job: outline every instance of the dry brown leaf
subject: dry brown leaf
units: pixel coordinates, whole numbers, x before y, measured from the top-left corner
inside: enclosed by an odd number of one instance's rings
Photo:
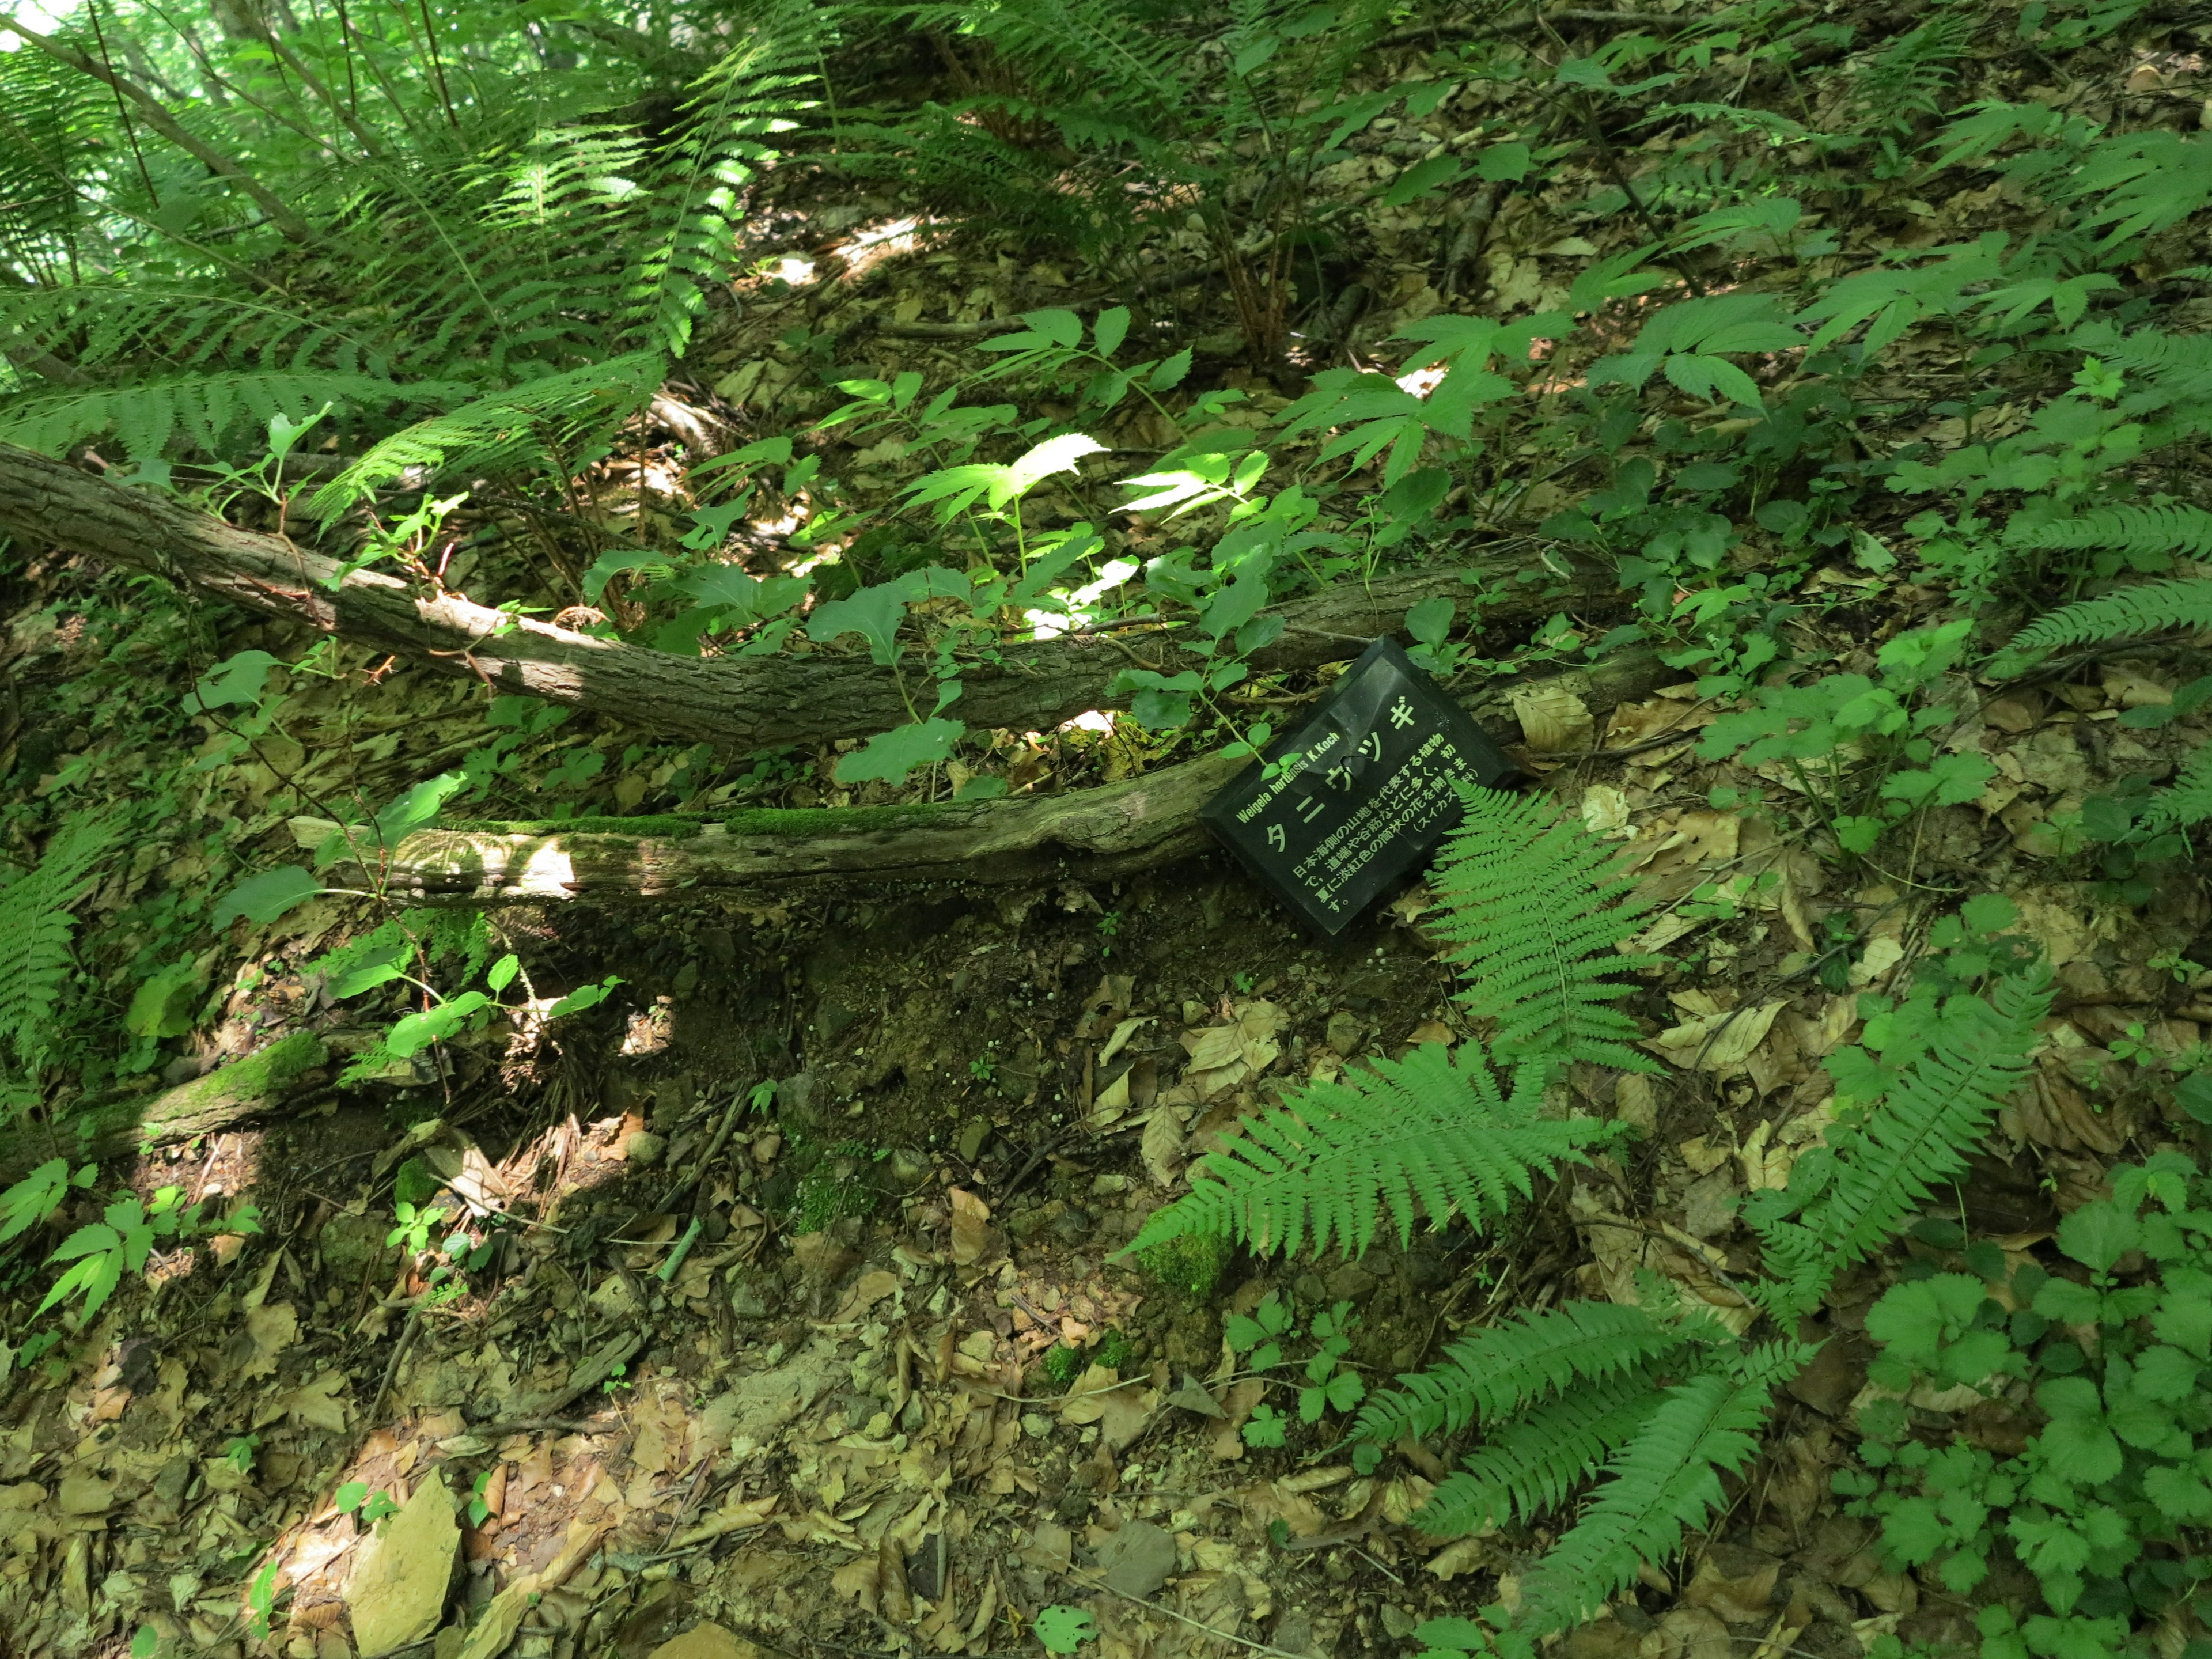
[[[951,1254],[956,1267],[971,1267],[984,1259],[990,1248],[988,1224],[992,1211],[981,1199],[960,1188],[949,1188],[947,1195],[951,1209]]]
[[[1140,1145],[1142,1160],[1155,1182],[1164,1188],[1171,1186],[1181,1174],[1186,1139],[1185,1121],[1178,1109],[1164,1103],[1156,1108],[1145,1129]]]
[[[1514,693],[1510,702],[1528,749],[1540,756],[1585,751],[1592,746],[1595,720],[1583,701],[1562,685],[1531,687]]]
[[[1116,1369],[1092,1364],[1062,1397],[1059,1414],[1064,1422],[1083,1426],[1097,1422],[1104,1416],[1109,1391],[1116,1389],[1121,1381]]]
[[[289,1303],[257,1307],[246,1313],[243,1327],[253,1346],[252,1355],[240,1369],[237,1376],[245,1380],[273,1373],[278,1356],[297,1340],[299,1326],[296,1312]]]
[[[1624,838],[1634,833],[1630,820],[1630,806],[1626,793],[1613,785],[1594,784],[1584,790],[1580,805],[1580,814],[1585,828],[1591,835],[1606,839]]]
[[[1765,1038],[1777,1016],[1788,1004],[1779,1000],[1755,1008],[1740,1011],[1719,1011],[1700,1015],[1643,1042],[1643,1045],[1680,1067],[1702,1069],[1722,1076],[1742,1069],[1752,1053]]]

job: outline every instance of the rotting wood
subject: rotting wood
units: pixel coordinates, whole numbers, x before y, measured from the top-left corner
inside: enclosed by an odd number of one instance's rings
[[[0,444],[0,530],[33,543],[177,579],[210,596],[297,623],[508,693],[526,694],[617,719],[637,728],[744,751],[872,735],[910,720],[899,669],[914,683],[927,672],[921,653],[894,669],[841,648],[755,658],[690,658],[512,617],[453,593],[423,593],[389,574],[360,569],[337,580],[337,562],[283,537],[250,530],[13,445]],[[1563,579],[1545,566],[1524,540],[1470,552],[1463,567],[1480,585],[1468,586],[1460,565],[1340,585],[1273,609],[1285,623],[1280,638],[1248,659],[1255,674],[1308,669],[1353,657],[1380,633],[1401,633],[1406,611],[1425,598],[1482,599],[1484,623],[1523,623],[1594,599],[1620,600],[1617,581],[1585,562]],[[1044,730],[1086,710],[1127,706],[1107,688],[1122,670],[1141,666],[1173,673],[1196,662],[1170,629],[1152,628],[1001,644],[988,659],[963,663],[957,714],[973,729]]]
[[[518,833],[459,830],[422,830],[401,841],[384,876],[386,892],[398,902],[447,906],[680,898],[710,891],[844,883],[947,881],[979,884],[1110,878],[1173,864],[1212,845],[1195,818],[1200,805],[1249,763],[1215,753],[1116,784],[1059,795],[921,806],[797,811],[742,815],[681,835],[538,830]],[[1575,690],[1596,713],[1680,678],[1648,651],[1636,650],[1540,682]],[[1470,710],[1506,727],[1505,696],[1539,681],[1519,679],[1463,699]],[[337,826],[306,820],[301,839],[317,842]]]
[[[0,1162],[0,1185],[16,1179],[38,1164],[58,1155],[76,1163],[128,1157],[231,1128],[285,1105],[322,1082],[330,1050],[321,1036],[298,1030],[244,1058],[155,1096],[124,1096],[73,1109],[64,1125],[27,1123],[19,1127]]]

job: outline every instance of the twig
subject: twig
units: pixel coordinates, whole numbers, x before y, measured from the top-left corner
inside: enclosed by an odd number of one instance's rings
[[[1133,1604],[1160,1613],[1212,1638],[1235,1644],[1254,1652],[1273,1656],[1277,1659],[1306,1659],[1305,1656],[1296,1655],[1207,1625],[1158,1602],[1122,1592],[1100,1577],[1072,1568],[1069,1576]]]

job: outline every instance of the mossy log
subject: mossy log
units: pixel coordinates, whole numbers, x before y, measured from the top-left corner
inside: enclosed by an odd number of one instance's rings
[[[420,831],[400,842],[385,874],[387,893],[399,902],[465,906],[580,900],[647,901],[717,890],[894,881],[948,881],[988,885],[1112,878],[1173,864],[1212,845],[1195,817],[1206,800],[1249,763],[1215,754],[1107,786],[1054,795],[925,805],[745,812],[720,821],[648,819],[489,826]],[[1624,653],[1589,668],[1510,685],[1563,684],[1597,713],[1680,678],[1647,651]],[[1486,689],[1465,701],[1496,730],[1517,738],[1503,690]],[[315,842],[337,826],[313,822],[301,836]]]
[[[327,1044],[312,1032],[295,1032],[248,1056],[154,1096],[116,1097],[73,1110],[64,1123],[22,1125],[0,1161],[0,1184],[13,1181],[34,1166],[58,1155],[76,1162],[97,1162],[139,1153],[228,1129],[276,1109],[314,1083],[329,1056]]]

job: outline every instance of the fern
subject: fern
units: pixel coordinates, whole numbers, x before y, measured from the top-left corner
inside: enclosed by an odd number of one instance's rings
[[[2212,817],[2212,743],[2199,746],[2188,758],[2169,787],[2153,796],[2146,807],[2142,822],[2151,833],[2188,828]]]
[[[2212,571],[2195,576],[2136,585],[2068,606],[2038,619],[2013,637],[2006,647],[2006,657],[2151,634],[2179,628],[2212,629]],[[2189,536],[2203,538],[2201,547],[2192,539],[2186,550],[2212,553],[2212,514],[2192,507],[2158,509],[2111,509],[2047,529],[2069,532],[2075,526],[2107,516],[2185,520]],[[2031,545],[2103,545],[2121,537],[2027,544]],[[2177,541],[2185,532],[2179,526],[2172,533]]]
[[[1492,1422],[1580,1383],[1613,1382],[1626,1375],[1638,1374],[1706,1335],[1718,1335],[1658,1319],[1650,1310],[1632,1304],[1576,1300],[1552,1310],[1521,1314],[1502,1324],[1475,1330],[1449,1346],[1443,1359],[1423,1372],[1401,1376],[1398,1388],[1370,1399],[1354,1425],[1356,1436],[1382,1443],[1459,1431],[1476,1422]]]
[[[2072,200],[2089,205],[2082,222],[2086,228],[2108,228],[2100,250],[2108,252],[2133,237],[2154,234],[2182,222],[2212,202],[2212,138],[2152,129],[2111,137],[2096,144],[2069,182],[2065,193]]]
[[[816,11],[800,0],[787,0],[753,22],[747,46],[726,54],[696,83],[675,149],[678,163],[665,188],[655,196],[652,240],[630,284],[626,319],[629,326],[671,359],[680,357],[689,342],[692,321],[702,301],[702,286],[725,275],[738,190],[750,179],[748,167],[769,154],[758,139],[790,125],[786,113],[801,105],[790,94],[810,78],[818,46]]]
[[[640,351],[490,394],[409,427],[378,443],[316,494],[309,509],[326,520],[410,468],[512,466],[576,449],[588,434],[617,423],[640,405],[657,386],[666,365],[657,352]]]
[[[1653,1413],[1666,1397],[1640,1370],[1606,1380],[1536,1407],[1468,1453],[1413,1518],[1419,1527],[1436,1536],[1461,1536],[1513,1520],[1525,1524],[1562,1503],[1612,1455],[1644,1431]]]
[[[1700,1526],[1723,1501],[1720,1472],[1738,1472],[1753,1457],[1774,1387],[1811,1358],[1811,1346],[1779,1341],[1753,1350],[1736,1369],[1692,1376],[1672,1386],[1609,1462],[1610,1476],[1572,1527],[1523,1582],[1516,1627],[1529,1634],[1547,1634],[1578,1622],[1635,1577],[1641,1562],[1668,1555],[1679,1546],[1685,1529]]]
[[[70,941],[76,922],[70,909],[84,894],[98,861],[118,837],[119,830],[104,817],[78,816],[55,833],[38,866],[0,890],[0,1041],[5,1041],[23,1077],[33,1079],[50,1051],[54,1009],[71,969]],[[26,1097],[21,1084],[0,1085],[17,1104]]]
[[[1646,902],[1633,896],[1632,879],[1612,871],[1613,852],[1544,800],[1462,786],[1465,817],[1440,859],[1435,885],[1447,912],[1438,931],[1458,945],[1450,955],[1470,982],[1459,997],[1476,1015],[1497,1019],[1497,1053],[1509,1061],[1540,1058],[1556,1067],[1577,1060],[1651,1073],[1656,1064],[1629,1046],[1642,1035],[1630,1018],[1609,1005],[1628,993],[1618,974],[1658,963],[1659,957],[1617,950],[1635,933]]]
[[[88,437],[112,430],[126,452],[134,458],[159,455],[179,432],[206,451],[217,452],[226,434],[246,422],[258,428],[278,412],[300,420],[326,405],[363,407],[457,401],[471,389],[454,383],[421,382],[407,386],[366,376],[333,374],[244,371],[193,375],[117,387],[69,391],[15,401],[0,409],[0,439],[56,455]]]
[[[1586,1148],[1613,1139],[1620,1127],[1593,1119],[1542,1120],[1543,1070],[1527,1066],[1516,1074],[1511,1094],[1503,1094],[1478,1044],[1469,1041],[1454,1054],[1442,1045],[1417,1046],[1403,1060],[1376,1060],[1372,1073],[1358,1070],[1290,1092],[1285,1107],[1247,1120],[1242,1134],[1199,1161],[1188,1196],[1153,1215],[1130,1248],[1140,1250],[1193,1232],[1234,1237],[1260,1252],[1324,1251],[1334,1244],[1354,1256],[1365,1251],[1387,1216],[1403,1242],[1419,1218],[1440,1224],[1456,1212],[1478,1230],[1533,1193],[1533,1175],[1555,1176],[1562,1164],[1587,1164]]]
[[[1768,1306],[1780,1316],[1815,1307],[1838,1270],[1874,1254],[1894,1238],[1928,1200],[1935,1186],[1956,1176],[2026,1069],[2051,1001],[2051,970],[2040,962],[2024,973],[2001,981],[1990,999],[1958,995],[1944,1005],[1922,1052],[1892,1079],[1881,1099],[1863,1103],[1863,1120],[1832,1133],[1825,1152],[1811,1155],[1793,1170],[1790,1200],[1825,1176],[1826,1186],[1807,1196],[1796,1221],[1755,1212],[1751,1217],[1765,1246]]]

